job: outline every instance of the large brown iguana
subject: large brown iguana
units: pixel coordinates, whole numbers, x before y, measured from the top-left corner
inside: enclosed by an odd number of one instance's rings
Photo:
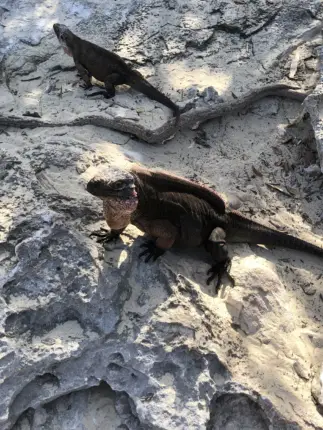
[[[226,210],[225,204],[221,197],[210,189],[166,172],[149,170],[135,165],[128,170],[116,168],[108,168],[92,178],[87,185],[87,190],[93,195],[102,199],[105,219],[112,231],[104,233],[98,231],[91,234],[99,237],[98,241],[107,242],[118,238],[130,222],[156,240],[147,242],[142,246],[146,248],[139,256],[146,256],[145,261],[155,260],[168,249],[174,247],[195,247],[203,245],[210,254],[214,262],[209,272],[210,276],[206,283],[210,283],[217,274],[216,294],[221,284],[221,278],[227,271],[230,264],[228,249],[226,242],[246,242],[252,244],[260,244],[285,247],[314,254],[323,257],[323,248],[260,224],[245,217],[239,212]]]

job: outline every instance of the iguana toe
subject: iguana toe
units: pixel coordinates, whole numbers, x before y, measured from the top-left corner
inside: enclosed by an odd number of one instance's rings
[[[81,88],[86,89],[84,90],[92,88],[93,85],[90,83],[81,83],[79,84]]]
[[[90,235],[90,237],[94,236],[97,237],[97,243],[102,243],[104,244],[109,242],[114,241],[116,242],[119,237],[119,235],[104,228],[100,228],[100,230],[91,232]]]
[[[229,270],[231,264],[231,260],[229,258],[223,262],[219,262],[215,264],[208,270],[207,275],[211,275],[207,280],[207,285],[209,285],[215,278],[217,275],[217,282],[215,288],[215,295],[217,295],[222,282],[222,279],[224,275],[228,275],[227,276],[232,284],[233,288],[235,284],[234,278],[230,275],[228,270]]]
[[[95,236],[100,237],[104,236],[111,231],[105,228],[101,227],[100,226],[100,230],[96,230],[90,233],[89,237]]]
[[[154,241],[148,241],[141,245],[140,244],[140,248],[146,248],[144,251],[139,254],[139,258],[143,257],[141,256],[146,256],[145,261],[145,263],[148,263],[152,258],[154,262],[155,261],[156,261],[158,257],[159,257],[165,253],[165,250],[157,247]]]

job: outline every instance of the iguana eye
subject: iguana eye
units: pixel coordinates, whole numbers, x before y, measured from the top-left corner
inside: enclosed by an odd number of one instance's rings
[[[115,189],[121,189],[125,186],[124,185],[123,181],[119,180],[112,184],[112,187]]]

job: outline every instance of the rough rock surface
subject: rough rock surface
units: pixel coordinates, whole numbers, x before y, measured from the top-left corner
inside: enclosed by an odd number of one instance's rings
[[[313,135],[292,139],[285,136],[285,126],[298,116],[302,107],[295,101],[268,97],[242,112],[212,121],[195,131],[186,129],[165,146],[150,146],[108,129],[91,126],[26,129],[3,128],[0,135],[0,335],[0,430],[140,429],[177,430],[323,429],[322,407],[323,319],[323,292],[322,263],[318,258],[279,248],[272,250],[244,245],[231,246],[233,256],[232,273],[238,285],[233,289],[225,285],[217,298],[205,282],[209,260],[202,250],[170,251],[156,263],[147,265],[137,259],[142,238],[134,227],[129,227],[114,250],[108,252],[89,238],[89,232],[103,225],[100,202],[85,192],[85,183],[102,163],[127,164],[130,157],[149,166],[165,168],[215,186],[223,195],[230,196],[243,212],[271,225],[280,226],[299,236],[322,243],[322,178]],[[169,114],[168,110],[127,88],[120,88],[114,100],[87,99],[71,66],[72,62],[59,47],[50,25],[55,21],[63,22],[80,34],[127,57],[153,83],[180,103],[202,93],[205,104],[232,92],[236,98],[252,88],[283,81],[303,89],[315,88],[319,79],[316,51],[321,42],[319,31],[323,14],[322,0],[184,1],[117,0],[113,2],[54,0],[0,0],[1,63],[0,114],[36,113],[50,121],[75,118],[87,112],[125,116],[149,125],[162,123]]]
[[[304,112],[309,113],[311,121],[311,126],[313,129],[316,143],[316,147],[318,152],[321,169],[323,173],[323,46],[318,51],[319,62],[320,70],[320,77],[319,81],[314,90],[307,98],[304,102]]]

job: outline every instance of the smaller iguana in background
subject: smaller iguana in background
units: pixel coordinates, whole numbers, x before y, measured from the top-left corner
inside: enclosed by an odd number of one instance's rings
[[[111,232],[94,232],[90,235],[99,236],[98,241],[102,243],[116,240],[127,226],[131,223],[154,239],[140,246],[146,248],[138,257],[145,256],[145,263],[151,259],[155,260],[169,249],[173,247],[194,247],[203,246],[211,255],[213,261],[207,285],[218,275],[215,290],[216,294],[220,288],[222,275],[227,274],[234,285],[234,281],[228,272],[231,260],[228,253],[227,242],[245,242],[251,244],[260,244],[272,246],[280,246],[306,252],[323,257],[323,248],[253,221],[236,211],[230,211],[226,209],[224,201],[217,193],[206,187],[163,171],[152,170],[133,165],[129,170],[112,167],[107,168],[92,178],[87,185],[87,191],[103,200],[103,213]]]
[[[111,99],[115,94],[115,86],[125,84],[142,93],[151,99],[156,101],[166,106],[172,110],[178,124],[180,113],[180,108],[176,104],[147,81],[138,71],[131,68],[120,56],[97,45],[81,38],[76,35],[64,25],[56,23],[53,26],[54,31],[65,53],[73,58],[77,70],[85,83],[85,88],[92,87],[91,80],[92,76],[99,81],[104,83],[106,91],[106,97]]]

